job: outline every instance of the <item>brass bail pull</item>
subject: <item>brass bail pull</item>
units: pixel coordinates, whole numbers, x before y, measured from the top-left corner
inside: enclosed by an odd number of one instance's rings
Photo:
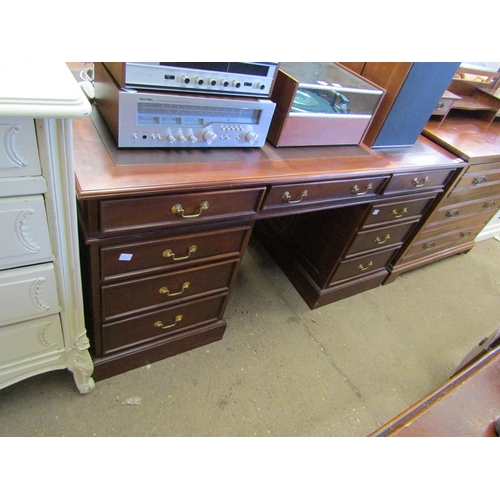
[[[292,204],[300,203],[301,202],[303,198],[307,197],[308,193],[308,190],[303,190],[300,194],[297,199],[293,200],[292,199],[289,191],[286,191],[282,196],[282,200],[287,203]]]
[[[192,245],[188,248],[188,252],[187,255],[176,257],[175,253],[170,249],[165,250],[162,255],[164,256],[162,257],[168,258],[172,257],[172,260],[176,261],[189,259],[188,258],[192,255],[191,254],[197,251],[197,247],[196,245]]]
[[[368,183],[370,184],[367,184],[364,191],[360,191],[360,189],[358,185],[354,185],[351,189],[351,193],[357,195],[355,196],[359,196],[367,194],[368,192],[369,191],[373,189],[373,187],[372,183]]]
[[[164,325],[162,321],[156,321],[154,324],[154,326],[158,328],[167,329],[175,327],[181,320],[182,322],[183,316],[181,315],[177,315],[175,318],[175,319],[174,323],[168,325]]]
[[[208,201],[203,201],[197,209],[198,211],[192,214],[188,215],[184,213],[185,211],[181,204],[177,204],[172,207],[171,209],[172,213],[173,213],[180,216],[184,218],[194,218],[199,217],[202,213],[204,211],[208,209],[209,205]]]

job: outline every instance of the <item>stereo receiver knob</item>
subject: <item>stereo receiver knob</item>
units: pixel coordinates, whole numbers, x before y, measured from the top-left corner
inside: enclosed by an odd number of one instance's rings
[[[259,136],[254,132],[248,132],[245,137],[246,141],[250,143],[250,144],[254,144],[257,140]]]
[[[229,83],[229,81],[222,79],[224,80],[220,80],[222,81],[220,82],[223,87],[228,87]]]
[[[186,142],[187,139],[182,133],[178,135],[177,139],[182,143]]]
[[[203,85],[204,83],[204,82],[203,78],[199,77],[196,78],[196,83],[200,84],[198,85]]]
[[[171,143],[175,142],[175,138],[172,133],[168,134],[167,133],[166,140]]]
[[[197,139],[195,135],[194,134],[190,134],[188,137],[189,140],[193,143],[197,142]]]
[[[239,88],[241,87],[241,83],[240,82],[235,80],[234,82],[233,80],[233,85],[235,88]]]
[[[264,86],[266,85],[262,83],[258,83],[257,86],[258,89],[263,90],[264,90],[266,86]]]
[[[204,133],[203,138],[209,145],[214,141],[217,136],[216,135],[213,131],[209,130]]]
[[[215,86],[217,83],[215,79],[211,78],[208,81],[208,82],[211,86]]]
[[[189,84],[191,80],[190,79],[188,76],[183,76],[182,78],[182,82],[186,84]]]

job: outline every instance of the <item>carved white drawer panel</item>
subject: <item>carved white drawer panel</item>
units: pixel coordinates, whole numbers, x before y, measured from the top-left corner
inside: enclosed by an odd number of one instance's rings
[[[18,117],[0,117],[0,177],[8,177],[31,176],[41,175],[41,171],[34,125],[34,120],[30,118]]]
[[[50,263],[0,271],[0,302],[1,306],[0,321],[0,326],[53,314],[60,312],[58,301],[55,272],[52,264]]]
[[[0,234],[2,242],[0,246],[0,270],[30,264],[45,262],[51,260],[52,254],[44,200],[42,195],[19,198],[6,198],[0,199]]]
[[[11,366],[15,366],[17,361],[30,357],[47,354],[64,348],[64,344],[60,318],[58,314],[5,326],[0,327],[0,366],[4,367]]]

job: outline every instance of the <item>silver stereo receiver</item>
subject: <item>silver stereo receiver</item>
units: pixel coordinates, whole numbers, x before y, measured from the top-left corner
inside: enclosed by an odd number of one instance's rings
[[[94,83],[95,89],[95,101],[100,112],[117,142],[119,148],[188,148],[227,147],[260,147],[264,146],[275,107],[274,103],[268,100],[239,97],[204,96],[148,91],[132,91],[120,88],[102,64],[96,62]]]
[[[120,86],[129,88],[222,94],[261,97],[269,97],[278,71],[278,62],[103,62],[105,66]]]

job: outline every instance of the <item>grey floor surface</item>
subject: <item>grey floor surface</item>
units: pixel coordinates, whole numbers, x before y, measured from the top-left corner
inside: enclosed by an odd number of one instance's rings
[[[338,436],[366,436],[445,382],[468,351],[500,325],[500,241],[490,239],[479,243],[467,254],[455,256],[402,275],[394,282],[313,311],[309,309],[280,270],[256,241],[252,241],[244,259],[226,314],[229,327],[222,341],[98,382],[92,394],[79,395],[68,371],[57,371],[30,378],[0,391],[0,436]]]

